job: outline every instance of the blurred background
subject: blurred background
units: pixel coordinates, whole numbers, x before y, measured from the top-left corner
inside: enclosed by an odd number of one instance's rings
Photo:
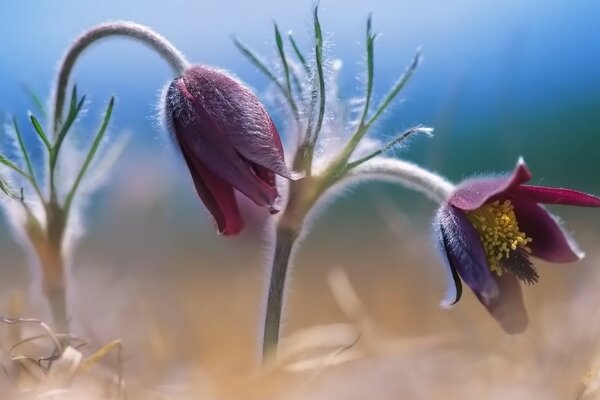
[[[367,15],[373,13],[374,31],[381,33],[375,49],[375,95],[380,99],[408,65],[417,47],[423,46],[424,61],[395,106],[373,134],[387,136],[419,123],[435,127],[435,136],[430,139],[418,138],[396,155],[418,162],[456,181],[476,173],[510,171],[519,156],[525,156],[537,184],[568,187],[600,194],[600,149],[600,9],[593,0],[554,3],[535,0],[511,0],[495,3],[465,0],[451,2],[371,0],[321,0],[320,19],[330,44],[327,55],[343,60],[341,95],[347,97],[360,95],[365,56],[363,40]],[[72,80],[88,98],[86,117],[77,125],[83,139],[96,128],[108,97],[118,96],[109,136],[131,135],[131,140],[107,185],[93,196],[85,214],[86,234],[78,244],[72,270],[72,315],[81,334],[100,342],[123,336],[133,346],[158,346],[156,352],[203,360],[214,368],[242,369],[254,364],[266,245],[262,235],[265,216],[251,206],[247,212],[251,222],[241,238],[219,238],[192,188],[188,174],[156,116],[160,91],[171,78],[168,66],[155,53],[132,41],[115,38],[94,46],[77,64]],[[503,340],[499,330],[470,293],[451,312],[437,308],[444,290],[444,277],[429,236],[434,205],[421,196],[387,184],[362,185],[330,206],[317,220],[298,257],[291,282],[286,331],[344,319],[324,278],[330,268],[344,267],[375,322],[398,338],[454,332],[467,338],[489,330],[494,340]],[[86,28],[105,20],[126,19],[149,25],[173,42],[190,60],[229,69],[263,95],[269,83],[232,45],[232,34],[269,60],[276,56],[271,22],[276,21],[283,32],[292,31],[303,48],[311,48],[311,2],[263,0],[187,1],[108,0],[95,4],[72,0],[49,2],[23,0],[0,3],[0,112],[4,123],[14,114],[33,141],[33,132],[27,124],[27,112],[35,109],[22,85],[31,87],[44,99],[49,98],[56,66],[71,41]],[[542,280],[524,291],[533,315],[547,303],[568,313],[570,303],[597,266],[600,213],[595,210],[552,208],[564,218],[590,257],[578,265],[556,266],[539,263]],[[31,274],[23,251],[12,238],[5,218],[0,221],[0,300],[15,291],[27,292],[32,313],[44,313],[30,288]],[[535,316],[529,337],[545,330]],[[151,326],[162,326],[156,340],[145,334]],[[549,319],[558,325],[566,317],[559,313]],[[146,355],[131,355],[131,364],[145,359]]]

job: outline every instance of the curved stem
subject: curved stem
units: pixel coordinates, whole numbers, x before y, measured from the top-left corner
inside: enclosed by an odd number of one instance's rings
[[[53,133],[58,131],[64,105],[66,90],[69,78],[76,61],[83,51],[92,44],[101,39],[111,36],[125,36],[139,41],[147,45],[157,51],[170,65],[176,74],[181,74],[189,65],[189,63],[180,51],[161,35],[143,25],[127,21],[117,21],[100,24],[86,31],[78,38],[74,42],[70,47],[59,65],[53,102],[52,127]]]
[[[439,203],[446,201],[455,189],[454,185],[441,176],[408,162],[396,159],[374,158],[354,168],[339,178],[334,178],[335,171],[331,172],[331,176],[308,177],[303,180],[291,183],[288,201],[276,226],[274,251],[271,265],[265,313],[262,349],[263,362],[266,356],[276,354],[279,339],[286,278],[290,269],[295,247],[298,243],[298,237],[302,234],[304,221],[310,218],[310,214],[321,197],[332,188],[356,181],[378,179],[388,180],[423,193],[433,200]]]
[[[358,166],[351,170],[335,184],[342,184],[347,181],[352,181],[374,179],[384,180],[396,183],[399,183],[408,188],[421,192],[434,201],[441,203],[447,200],[455,189],[454,185],[441,176],[412,163],[397,159],[387,158],[374,158]]]

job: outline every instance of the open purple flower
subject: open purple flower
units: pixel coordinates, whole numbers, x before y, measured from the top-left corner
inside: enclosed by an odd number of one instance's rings
[[[275,180],[275,174],[291,179],[295,178],[285,165],[283,148],[278,132],[265,108],[254,94],[239,81],[222,71],[203,66],[193,66],[171,82],[166,94],[165,111],[167,124],[182,153],[193,179],[198,195],[213,217],[220,233],[235,236],[244,226],[234,194],[235,189],[272,213],[278,212],[276,202],[279,197]]]
[[[511,175],[487,178],[475,178],[461,182],[445,204],[439,209],[435,222],[440,246],[443,251],[452,284],[442,304],[449,307],[460,299],[462,290],[461,279],[473,290],[477,297],[507,333],[519,333],[525,330],[528,320],[523,301],[519,280],[530,284],[538,281],[538,274],[529,256],[534,256],[551,262],[562,263],[577,261],[584,256],[568,233],[562,229],[557,219],[539,204],[557,204],[590,207],[600,207],[600,198],[570,189],[524,185],[531,177],[531,173],[521,158]]]

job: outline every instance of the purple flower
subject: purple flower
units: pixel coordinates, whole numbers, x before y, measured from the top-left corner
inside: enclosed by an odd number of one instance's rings
[[[460,183],[448,200],[439,210],[435,221],[439,243],[453,284],[450,288],[442,304],[449,307],[460,299],[462,290],[461,279],[471,288],[479,300],[499,323],[507,333],[519,333],[525,330],[528,320],[523,301],[519,280],[532,284],[538,280],[538,273],[529,257],[534,256],[554,263],[566,263],[579,260],[584,256],[568,233],[563,230],[557,219],[539,204],[557,204],[590,207],[600,207],[600,198],[570,189],[524,185],[532,177],[529,169],[521,158],[511,175],[499,177],[469,179]]]
[[[278,132],[264,107],[253,93],[239,81],[222,71],[203,66],[193,66],[171,82],[166,94],[165,109],[167,125],[179,147],[192,176],[198,195],[213,217],[219,232],[226,235],[236,235],[244,226],[234,194],[234,189],[242,193],[261,207],[267,208],[272,214],[279,211],[276,205],[278,194],[275,179],[275,174],[291,179],[296,177],[286,167],[283,148]]]

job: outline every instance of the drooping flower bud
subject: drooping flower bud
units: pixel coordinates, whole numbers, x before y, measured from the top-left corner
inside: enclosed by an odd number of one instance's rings
[[[225,72],[205,66],[194,66],[185,71],[183,75],[173,80],[167,90],[164,109],[167,125],[179,147],[192,176],[198,195],[213,217],[220,233],[227,235],[236,235],[244,226],[234,194],[234,189],[251,199],[259,206],[266,208],[273,214],[279,211],[275,203],[278,197],[275,174],[292,180],[297,177],[286,168],[282,144],[278,132],[265,108],[254,94],[243,84]]]

